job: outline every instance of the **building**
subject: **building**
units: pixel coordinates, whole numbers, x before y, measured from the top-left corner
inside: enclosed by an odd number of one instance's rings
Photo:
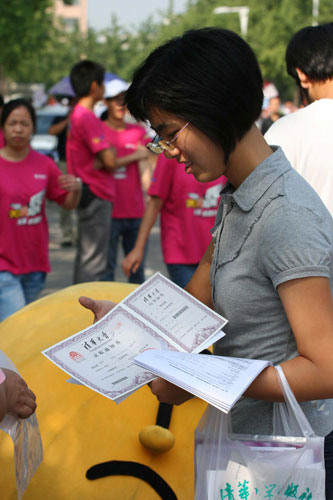
[[[82,33],[86,33],[88,28],[88,0],[54,0],[54,11],[56,18],[60,19],[66,31],[71,32],[77,29]]]

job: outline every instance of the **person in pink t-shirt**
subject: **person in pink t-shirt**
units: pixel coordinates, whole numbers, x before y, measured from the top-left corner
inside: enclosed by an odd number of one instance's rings
[[[146,137],[146,130],[138,124],[129,124],[125,122],[126,109],[123,104],[124,94],[128,87],[127,83],[117,78],[107,83],[105,87],[105,102],[107,107],[104,124],[105,134],[110,143],[116,148],[118,164],[123,163],[114,174],[115,192],[115,198],[113,206],[107,266],[102,280],[114,282],[118,245],[120,239],[125,256],[133,249],[137,236],[142,217],[145,209],[143,192],[141,184],[140,171],[138,161],[147,159],[150,154],[145,145],[150,140]],[[141,283],[145,280],[143,260],[136,272],[129,275],[129,283]]]
[[[0,127],[0,148],[4,147],[5,145],[4,135],[2,130]],[[2,111],[4,104],[4,100],[2,95],[0,93],[0,120],[1,118]]]
[[[23,99],[17,99],[5,104],[1,118],[1,123],[4,131],[5,145],[0,151],[0,215],[1,219],[0,230],[0,321],[30,302],[36,299],[44,284],[46,273],[50,271],[48,251],[48,225],[45,212],[45,198],[55,201],[64,208],[71,209],[76,207],[80,198],[81,183],[72,175],[63,175],[54,162],[50,158],[31,149],[29,143],[35,127],[35,113],[31,104]]]
[[[116,167],[116,161],[115,152],[106,138],[103,125],[93,112],[93,107],[104,95],[104,67],[92,61],[84,60],[74,65],[70,74],[70,80],[73,88],[78,98],[78,102],[71,115],[66,150],[68,170],[81,179],[82,183],[82,197],[77,211],[78,217],[78,234],[77,251],[74,266],[74,283],[100,280],[105,270],[107,258],[111,211],[114,198],[114,189],[113,172]]]
[[[151,197],[141,224],[137,240],[134,248],[124,260],[122,266],[126,276],[131,271],[135,271],[144,256],[144,247],[159,212],[161,212],[161,240],[163,256],[170,278],[181,287],[185,287],[192,276],[211,240],[210,230],[214,224],[219,201],[219,194],[226,182],[226,177],[221,177],[214,181],[203,183],[198,182],[193,176],[186,174],[185,169],[177,163],[176,159],[168,160],[163,155],[159,156],[148,193]]]

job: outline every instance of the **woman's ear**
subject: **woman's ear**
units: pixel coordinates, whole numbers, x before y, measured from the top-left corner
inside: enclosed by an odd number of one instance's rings
[[[310,84],[311,83],[309,78],[300,68],[296,67],[296,71],[301,84],[302,88],[308,88]]]

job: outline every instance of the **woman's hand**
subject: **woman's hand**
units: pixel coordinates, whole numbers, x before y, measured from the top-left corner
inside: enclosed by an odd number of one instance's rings
[[[92,311],[94,315],[94,323],[100,319],[104,316],[118,304],[111,301],[103,300],[95,300],[89,297],[81,296],[79,299],[80,304],[84,307]]]
[[[143,260],[144,254],[144,250],[141,250],[135,247],[127,254],[122,263],[122,267],[124,274],[129,278],[131,273],[135,273],[138,269],[140,265]]]
[[[140,144],[134,154],[136,158],[136,161],[140,161],[148,159],[148,158],[150,154],[149,150],[144,146]]]
[[[79,179],[74,176],[70,174],[63,174],[58,177],[58,179],[59,187],[69,192],[80,191],[81,191],[81,183],[80,179]]]
[[[7,369],[2,369],[6,376],[5,380],[0,387],[3,392],[6,407],[4,413],[10,413],[23,419],[31,416],[35,411],[37,406],[36,403],[36,396],[28,387],[23,378],[14,371]]]
[[[148,384],[152,392],[157,398],[159,402],[166,403],[173,405],[179,405],[185,402],[194,396],[181,388],[161,378],[157,378]]]

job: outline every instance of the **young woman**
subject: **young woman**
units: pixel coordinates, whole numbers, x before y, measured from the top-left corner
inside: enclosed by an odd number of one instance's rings
[[[112,213],[108,252],[107,265],[102,280],[107,281],[114,281],[117,261],[118,248],[120,241],[125,256],[133,249],[137,236],[141,220],[145,210],[144,195],[141,183],[139,161],[148,159],[149,152],[145,145],[148,141],[145,128],[138,124],[130,124],[125,122],[126,108],[124,104],[124,93],[129,85],[119,78],[106,83],[104,96],[107,109],[104,124],[105,136],[117,151],[117,168],[113,175],[115,190],[115,194]],[[144,263],[143,261],[136,271],[128,274],[128,282],[133,283],[141,283],[145,280],[144,271]]]
[[[196,272],[187,287],[188,291],[228,319],[225,337],[214,346],[214,353],[239,357],[265,359],[281,365],[292,389],[317,434],[327,437],[326,460],[332,447],[333,409],[333,363],[333,312],[331,291],[333,286],[333,221],[327,210],[311,187],[291,168],[282,151],[267,144],[255,124],[261,110],[263,82],[257,61],[250,47],[236,34],[223,29],[207,28],[190,31],[156,49],[136,72],[126,98],[128,109],[136,119],[149,120],[158,135],[154,141],[167,156],[183,164],[186,172],[202,182],[209,182],[224,174],[229,182],[223,191],[212,240]],[[232,412],[233,432],[268,434],[272,431],[272,402],[284,400],[274,367],[269,367],[253,382]],[[180,404],[192,396],[160,378],[151,382],[151,389],[161,402]],[[83,305],[92,309],[99,318],[106,304],[82,299]],[[332,471],[327,469],[327,498],[333,498]]]
[[[56,202],[66,209],[74,209],[79,201],[81,188],[79,181],[73,175],[63,175],[52,160],[30,148],[30,140],[35,128],[35,112],[30,103],[23,99],[17,99],[7,103],[2,111],[1,122],[5,139],[5,145],[0,151],[0,212],[1,216],[0,233],[0,321],[30,302],[36,299],[43,287],[46,274],[50,269],[48,254],[48,226],[45,211],[45,198]]]

